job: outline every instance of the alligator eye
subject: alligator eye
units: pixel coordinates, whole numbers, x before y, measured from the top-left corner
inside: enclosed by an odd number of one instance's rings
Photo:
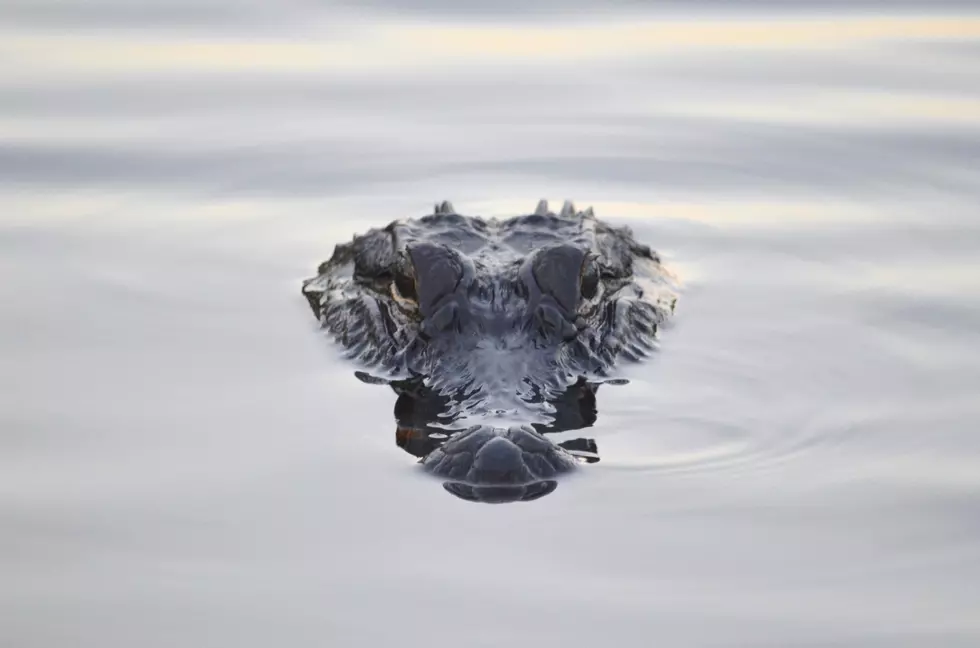
[[[399,304],[414,309],[418,307],[418,295],[414,276],[400,270],[396,272],[394,279],[391,284],[391,292],[392,296]]]
[[[572,245],[557,245],[540,251],[535,255],[531,267],[534,280],[541,292],[549,295],[568,313],[574,313],[583,294],[581,283],[584,266],[589,264],[584,251]]]
[[[599,280],[599,273],[595,263],[589,259],[583,265],[580,280],[580,290],[582,298],[590,300],[595,298],[598,292]]]
[[[411,270],[411,293],[402,293],[406,298],[410,295],[417,303],[420,313],[425,317],[429,317],[437,311],[442,300],[455,291],[463,275],[463,267],[455,252],[446,246],[427,243],[418,243],[411,246],[406,253],[409,259],[407,265]],[[398,289],[402,290],[402,284],[398,282]]]

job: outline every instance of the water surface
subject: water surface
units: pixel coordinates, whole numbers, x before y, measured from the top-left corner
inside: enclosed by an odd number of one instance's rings
[[[551,3],[531,12],[510,1],[479,12],[412,2],[316,3],[22,2],[0,7],[0,511],[0,644],[7,646],[498,646],[972,646],[980,644],[980,436],[980,256],[980,14],[967,2],[757,3],[669,3],[653,14],[634,3]],[[297,288],[338,241],[394,218],[423,215],[435,200],[451,199],[460,212],[489,215],[530,211],[540,197],[576,199],[656,248],[684,283],[677,316],[651,363],[623,368],[630,384],[600,389],[594,436],[603,458],[534,504],[478,506],[448,496],[394,442],[393,393],[358,381],[317,329]]]

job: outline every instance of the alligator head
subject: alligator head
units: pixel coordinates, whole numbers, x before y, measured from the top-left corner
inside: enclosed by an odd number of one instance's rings
[[[363,366],[372,381],[392,384],[402,401],[409,394],[417,410],[429,412],[417,426],[430,441],[432,428],[444,430],[444,441],[429,444],[420,461],[428,471],[445,479],[446,489],[462,498],[483,501],[531,500],[554,490],[554,477],[579,463],[570,449],[547,440],[545,433],[590,425],[570,414],[586,392],[594,399],[596,385],[608,379],[618,359],[643,359],[654,347],[658,327],[673,310],[675,298],[658,257],[626,228],[615,228],[596,219],[591,209],[578,213],[569,202],[555,215],[543,200],[534,213],[501,220],[458,215],[448,202],[437,205],[433,214],[373,229],[338,247],[301,289],[322,326]]]

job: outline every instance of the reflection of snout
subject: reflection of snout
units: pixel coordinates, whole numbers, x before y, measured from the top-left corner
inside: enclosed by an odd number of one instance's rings
[[[506,429],[483,425],[474,427],[459,433],[424,458],[422,464],[426,470],[449,481],[446,485],[447,490],[465,499],[490,502],[497,502],[534,499],[555,489],[554,477],[575,467],[576,459],[568,452],[550,441],[529,426],[517,426]]]
[[[519,486],[475,486],[461,482],[444,482],[443,486],[449,492],[458,497],[469,501],[487,503],[504,503],[520,501],[530,501],[544,496],[554,491],[557,487],[557,482],[553,480],[547,480]]]

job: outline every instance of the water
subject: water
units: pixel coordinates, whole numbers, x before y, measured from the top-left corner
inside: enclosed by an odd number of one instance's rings
[[[653,14],[636,4],[553,3],[532,13],[509,1],[480,12],[416,3],[325,4],[11,1],[0,7],[0,424],[0,645],[21,648],[68,646],[497,646],[974,646],[980,644],[980,497],[980,269],[980,18],[967,2],[745,4],[669,3]],[[531,210],[539,197],[593,204],[599,217],[631,225],[684,281],[678,314],[653,362],[625,369],[630,384],[600,388],[595,436],[603,459],[535,503],[486,507],[456,500],[428,479],[392,441],[394,393],[358,381],[319,334],[297,288],[338,241],[395,217],[422,215],[434,201],[450,198],[463,213],[505,214]]]

